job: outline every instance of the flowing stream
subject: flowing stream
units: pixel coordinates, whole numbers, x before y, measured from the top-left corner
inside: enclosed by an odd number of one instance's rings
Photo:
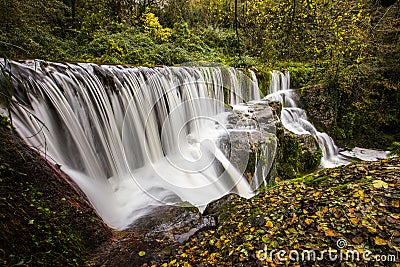
[[[270,100],[278,101],[282,104],[281,121],[284,127],[291,132],[298,135],[305,134],[309,134],[317,138],[320,147],[322,151],[321,167],[329,168],[347,164],[348,162],[340,153],[332,138],[325,133],[319,131],[308,121],[307,116],[304,110],[298,107],[294,90],[290,89],[290,76],[289,72],[271,71],[271,81],[268,95],[265,97]]]
[[[233,68],[203,67],[157,67],[153,68],[103,65],[84,63],[52,63],[34,60],[20,62],[14,61],[1,62],[12,74],[12,81],[16,87],[15,98],[19,104],[13,106],[13,121],[19,134],[32,146],[37,148],[48,158],[59,165],[79,186],[85,193],[105,222],[113,228],[122,229],[128,227],[133,221],[149,212],[149,207],[165,204],[179,204],[186,201],[202,209],[209,202],[231,192],[235,192],[245,197],[252,197],[259,184],[251,185],[230,162],[229,156],[221,151],[219,141],[221,137],[229,135],[229,130],[225,127],[228,114],[224,106],[226,101],[232,105],[253,99],[260,99],[259,89],[253,73],[251,78]]]

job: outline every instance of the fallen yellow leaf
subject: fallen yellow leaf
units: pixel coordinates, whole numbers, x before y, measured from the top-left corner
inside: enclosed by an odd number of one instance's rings
[[[353,196],[355,197],[362,198],[360,199],[364,198],[364,191],[360,189],[361,190],[357,190],[354,194]]]
[[[388,188],[388,184],[385,182],[381,180],[374,180],[373,182],[373,186],[376,188],[386,188],[384,189]]]
[[[308,218],[306,218],[305,221],[306,224],[309,225],[313,222],[313,220]]]
[[[375,244],[378,245],[387,245],[387,244],[386,240],[383,239],[377,236],[377,237],[374,238]]]
[[[146,252],[144,251],[139,251],[138,254],[140,257],[145,256]]]
[[[337,235],[330,229],[329,229],[325,231],[325,235],[329,237],[334,237]]]
[[[359,221],[359,218],[353,217],[349,219],[351,220],[350,221],[355,225],[357,225]]]
[[[265,226],[271,228],[273,227],[273,223],[271,221],[267,221]]]

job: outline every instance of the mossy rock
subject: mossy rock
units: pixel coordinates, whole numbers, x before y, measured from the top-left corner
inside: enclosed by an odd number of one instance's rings
[[[312,135],[296,135],[285,130],[280,130],[278,136],[279,142],[278,146],[277,169],[278,176],[283,179],[288,179],[296,177],[300,175],[314,171],[319,167],[322,155],[321,149],[319,148],[317,140]]]

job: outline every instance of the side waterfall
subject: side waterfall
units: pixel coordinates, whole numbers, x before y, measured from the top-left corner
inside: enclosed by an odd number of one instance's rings
[[[16,88],[15,100],[18,104],[12,107],[13,121],[18,132],[31,146],[35,147],[55,163],[74,180],[85,193],[105,222],[112,227],[119,229],[127,228],[133,221],[149,212],[149,207],[164,204],[177,204],[187,201],[202,209],[209,202],[231,192],[235,192],[245,197],[251,197],[259,185],[251,185],[230,162],[229,156],[220,151],[219,139],[230,134],[225,126],[229,112],[225,111],[224,101],[232,105],[253,99],[261,99],[256,78],[251,79],[236,69],[211,67],[158,67],[154,68],[100,65],[85,63],[78,64],[64,63],[52,63],[34,60],[21,62],[12,61],[2,62],[12,75],[12,80]]]
[[[298,135],[305,134],[309,134],[317,138],[320,147],[322,151],[321,167],[328,168],[347,164],[348,162],[339,154],[337,146],[334,143],[333,139],[325,133],[319,132],[308,120],[305,111],[297,106],[294,90],[290,89],[290,76],[289,72],[271,71],[271,81],[268,95],[265,97],[270,100],[278,101],[282,104],[281,121],[284,127],[291,132]]]

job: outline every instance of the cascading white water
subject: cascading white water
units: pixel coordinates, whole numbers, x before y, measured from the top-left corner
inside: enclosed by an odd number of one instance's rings
[[[122,229],[128,226],[136,219],[149,212],[149,207],[164,204],[175,204],[187,201],[201,208],[211,201],[231,192],[236,192],[245,197],[250,197],[259,184],[252,187],[230,163],[229,159],[221,152],[218,144],[220,137],[230,133],[224,127],[227,116],[224,106],[224,98],[229,97],[231,105],[254,98],[260,98],[256,80],[245,79],[243,73],[231,68],[190,68],[180,67],[136,68],[121,66],[100,66],[93,64],[48,63],[41,61],[26,61],[22,63],[12,61],[2,64],[9,68],[17,88],[16,99],[19,104],[13,106],[13,120],[19,134],[31,145],[39,149],[55,162],[79,185],[107,224],[115,228]]]
[[[305,111],[297,106],[294,90],[290,89],[290,76],[289,72],[271,71],[271,80],[269,94],[265,97],[270,100],[282,102],[281,121],[284,127],[291,132],[298,135],[305,134],[309,134],[317,138],[320,147],[323,155],[321,161],[321,166],[328,168],[343,165],[349,162],[339,155],[337,146],[334,143],[333,139],[325,133],[319,132],[308,120]]]

